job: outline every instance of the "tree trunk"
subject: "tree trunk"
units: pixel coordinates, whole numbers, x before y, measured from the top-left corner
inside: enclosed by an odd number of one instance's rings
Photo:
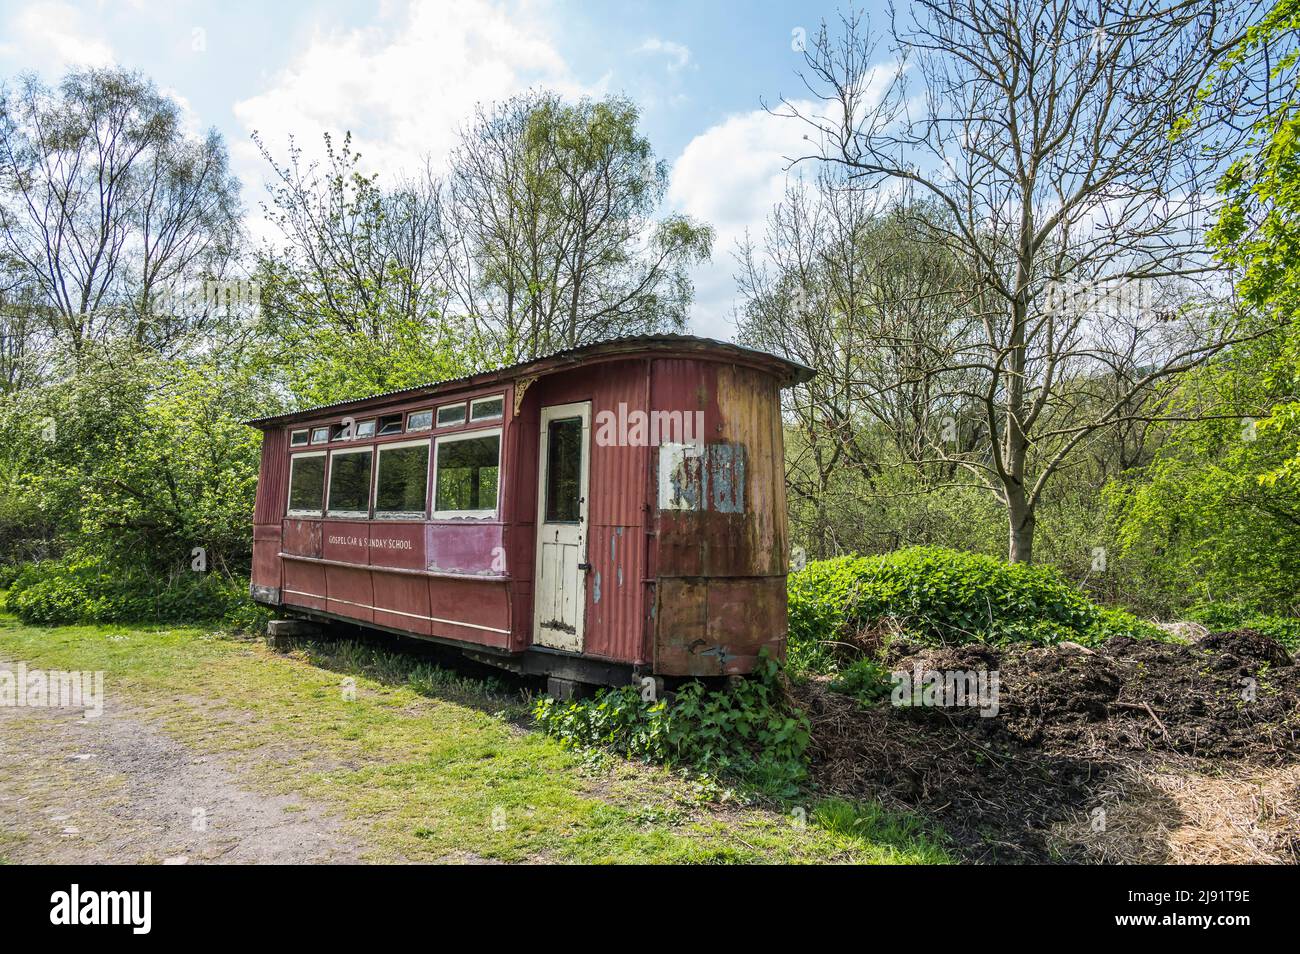
[[[1008,560],[1012,563],[1032,564],[1035,526],[1035,515],[1033,506],[1027,501],[1022,487],[1010,489],[1007,498],[1007,508],[1009,523],[1009,543]]]

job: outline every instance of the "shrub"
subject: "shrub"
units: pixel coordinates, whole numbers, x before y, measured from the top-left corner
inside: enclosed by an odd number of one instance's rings
[[[567,746],[604,746],[629,757],[664,763],[671,766],[688,766],[713,774],[734,777],[771,795],[791,795],[805,774],[804,755],[810,735],[806,717],[788,704],[779,682],[778,665],[764,653],[756,672],[749,678],[737,681],[724,690],[711,691],[700,682],[686,683],[671,700],[643,701],[636,686],[600,690],[594,698],[563,703],[544,696],[535,706],[534,717],[541,728]]]
[[[861,645],[863,634],[893,626],[911,639],[936,646],[974,642],[1050,644],[1065,640],[1092,644],[1118,634],[1160,639],[1160,630],[1121,610],[1106,609],[1094,604],[1053,568],[1008,564],[995,558],[934,547],[916,547],[881,556],[840,558],[813,562],[788,577],[790,656],[794,667],[824,670],[825,647],[838,641]]]
[[[222,620],[241,628],[252,628],[265,619],[265,613],[248,599],[246,582],[216,573],[182,575],[168,581],[144,572],[113,567],[96,557],[80,557],[26,564],[16,575],[5,598],[5,607],[27,624],[46,625],[106,622],[160,622]]]

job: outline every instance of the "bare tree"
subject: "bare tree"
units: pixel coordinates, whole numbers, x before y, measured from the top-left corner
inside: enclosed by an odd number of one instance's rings
[[[198,139],[184,132],[177,105],[141,76],[118,69],[97,69],[69,74],[55,91],[33,76],[23,77],[16,90],[0,93],[0,248],[38,297],[39,310],[55,339],[77,355],[92,341],[113,333],[127,333],[141,343],[162,347],[203,317],[161,313],[160,302],[177,300],[166,294],[179,281],[220,276],[230,266],[239,237],[238,183],[229,173],[224,145],[215,130]]]
[[[980,333],[935,370],[932,393],[975,403],[986,439],[973,453],[962,453],[937,438],[930,441],[932,459],[956,463],[977,476],[1006,507],[1011,561],[1032,561],[1036,506],[1048,482],[1106,430],[1151,416],[1158,383],[1196,366],[1239,339],[1242,333],[1227,316],[1165,302],[1215,296],[1217,275],[1202,246],[1202,227],[1216,180],[1241,143],[1241,133],[1218,106],[1259,93],[1247,63],[1216,89],[1217,101],[1200,97],[1218,53],[1232,44],[1259,10],[1252,4],[1223,5],[1213,0],[1106,0],[1087,6],[1067,0],[917,0],[906,24],[891,16],[892,62],[879,59],[865,22],[849,16],[836,36],[824,24],[807,51],[805,80],[822,105],[812,108],[788,100],[776,111],[809,123],[819,148],[811,157],[840,166],[864,190],[890,185],[927,212],[915,219],[931,240],[962,255]]]
[[[837,471],[849,467],[870,481],[884,468],[903,464],[917,478],[914,491],[952,482],[954,466],[923,468],[931,432],[952,430],[954,446],[969,450],[973,437],[970,427],[958,435],[955,424],[963,412],[960,399],[936,393],[936,373],[972,338],[977,323],[968,295],[969,282],[960,257],[915,226],[922,209],[906,209],[823,168],[812,183],[800,180],[790,185],[758,242],[746,238],[739,249],[740,337],[750,345],[786,354],[818,369],[817,377],[788,391],[790,418],[799,434],[787,472],[792,492],[818,509],[816,551],[831,555],[837,503],[829,492]]]

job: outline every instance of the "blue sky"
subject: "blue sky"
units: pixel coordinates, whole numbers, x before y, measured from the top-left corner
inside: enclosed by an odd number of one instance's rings
[[[801,59],[791,46],[794,32],[838,16],[834,3],[661,2],[583,3],[560,0],[416,0],[375,3],[178,2],[86,2],[0,1],[0,77],[34,69],[49,81],[75,65],[117,63],[142,71],[182,103],[195,130],[215,126],[228,141],[235,171],[245,183],[245,204],[255,213],[267,168],[248,138],[255,129],[280,156],[291,132],[310,150],[323,132],[351,130],[368,166],[387,177],[418,166],[426,155],[437,165],[476,101],[498,99],[534,85],[553,88],[571,96],[624,93],[641,105],[644,131],[672,169],[668,206],[710,222],[719,233],[712,263],[697,270],[693,332],[730,338],[735,243],[747,228],[756,230],[785,185],[785,157],[800,151],[802,132],[796,123],[767,116],[761,103],[807,96],[796,72]]]

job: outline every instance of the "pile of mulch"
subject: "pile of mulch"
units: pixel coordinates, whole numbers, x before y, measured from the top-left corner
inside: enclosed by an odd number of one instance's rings
[[[999,674],[998,714],[984,718],[976,708],[894,707],[889,700],[867,707],[817,681],[792,689],[812,724],[811,748],[813,780],[826,792],[854,798],[874,798],[928,815],[953,839],[956,852],[971,861],[1087,860],[1051,837],[1062,825],[1075,820],[1120,783],[1114,776],[1156,756],[1216,773],[1228,765],[1245,769],[1300,764],[1300,675],[1284,647],[1257,632],[1245,630],[1210,634],[1189,645],[1115,638],[1095,649],[1070,644],[1005,652],[984,646],[922,648],[895,641],[887,660],[890,670],[995,671]]]

